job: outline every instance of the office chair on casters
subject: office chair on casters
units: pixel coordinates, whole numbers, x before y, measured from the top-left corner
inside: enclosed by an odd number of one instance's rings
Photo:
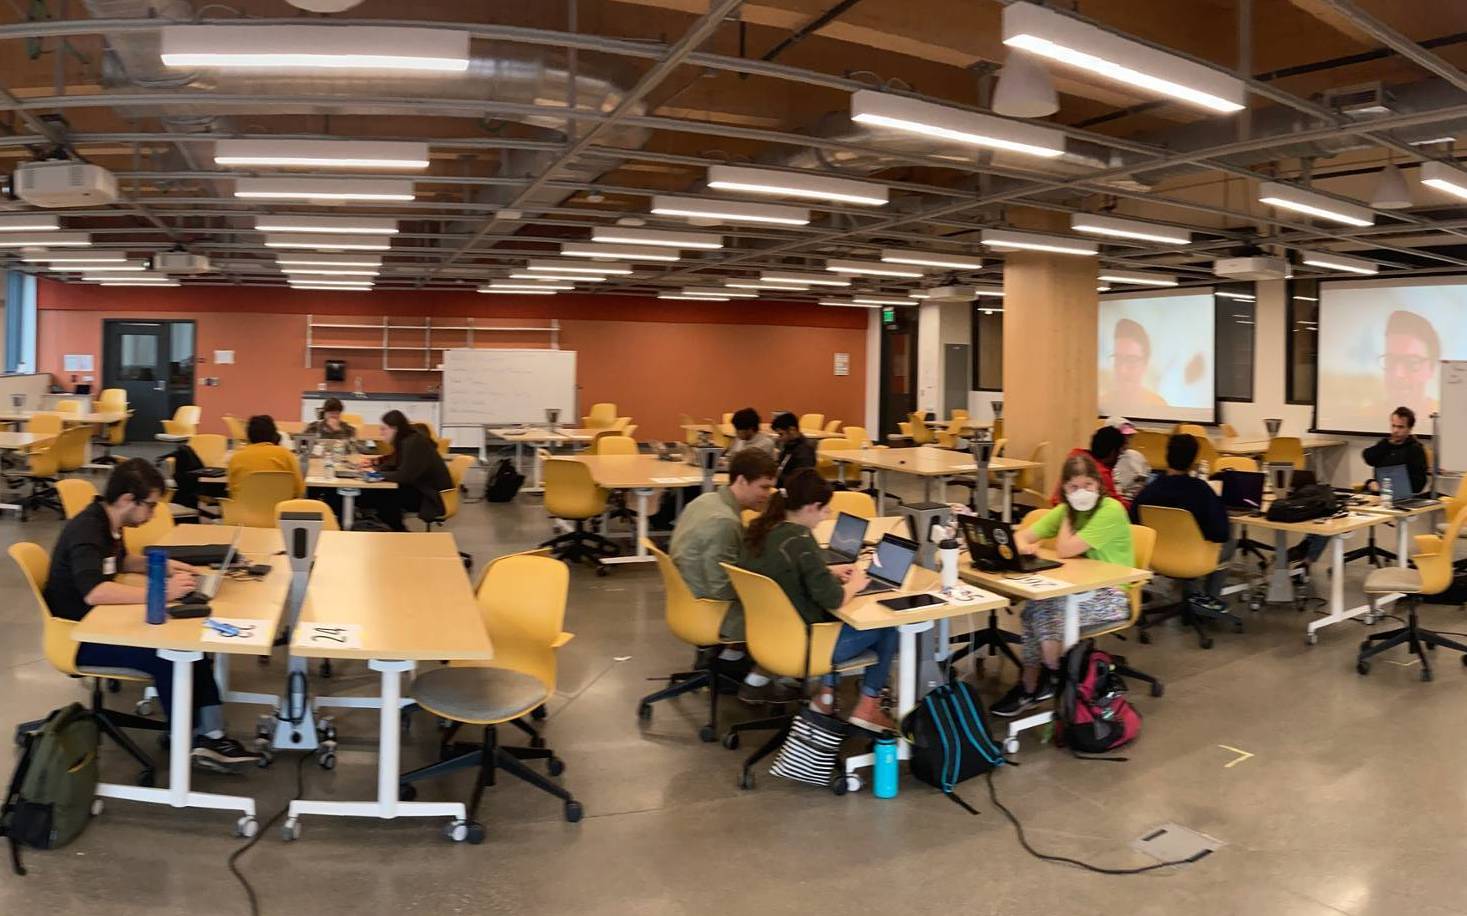
[[[1182,582],[1201,579],[1218,569],[1222,545],[1204,539],[1195,519],[1190,512],[1182,509],[1145,505],[1140,512],[1143,525],[1155,532],[1155,549],[1149,568],[1156,573]],[[1177,606],[1147,613],[1143,616],[1140,639],[1144,642],[1150,641],[1146,630],[1157,620],[1179,616],[1196,631],[1201,649],[1211,649],[1214,641],[1203,626],[1204,619],[1229,623],[1237,633],[1243,630],[1243,620],[1226,610],[1214,610],[1193,602],[1184,597]]]
[[[958,647],[949,655],[949,663],[954,664],[969,655],[975,655],[975,670],[981,676],[985,658],[980,654],[986,647],[988,658],[1001,654],[1017,667],[1022,668],[1020,660],[1011,646],[1022,645],[1022,636],[999,627],[998,608],[989,610],[987,625],[981,629],[950,637],[949,647]],[[1049,509],[1034,509],[1027,513],[1015,529],[1022,530],[1028,528],[1049,512]]]
[[[1453,545],[1467,523],[1467,510],[1459,510],[1442,535],[1419,535],[1415,537],[1416,552],[1412,558],[1416,568],[1387,567],[1371,571],[1364,582],[1364,591],[1371,605],[1371,617],[1376,615],[1375,601],[1381,596],[1399,593],[1407,611],[1406,625],[1392,630],[1369,634],[1361,644],[1357,660],[1357,672],[1362,675],[1369,674],[1371,658],[1399,645],[1407,644],[1410,652],[1418,657],[1421,665],[1421,681],[1433,680],[1430,654],[1425,649],[1445,648],[1462,653],[1462,663],[1467,666],[1467,645],[1421,627],[1417,618],[1421,595],[1439,594],[1451,586],[1453,579]]]
[[[606,575],[609,569],[601,560],[618,552],[616,545],[600,534],[588,529],[589,522],[605,512],[608,500],[608,492],[596,484],[587,465],[571,459],[549,458],[543,462],[544,506],[550,516],[572,522],[574,529],[543,542],[540,547],[549,548],[556,558],[567,562],[576,561],[587,563],[601,575]]]
[[[1081,638],[1098,638],[1102,636],[1113,635],[1122,640],[1126,639],[1123,631],[1134,628],[1138,629],[1138,641],[1146,644],[1150,640],[1139,626],[1144,618],[1142,585],[1138,584],[1130,589],[1129,596],[1131,614],[1126,620],[1082,631]],[[1158,536],[1156,531],[1147,527],[1133,524],[1131,528],[1135,564],[1137,568],[1149,568],[1152,562]],[[1117,658],[1115,669],[1119,675],[1150,685],[1150,696],[1161,698],[1164,694],[1164,684],[1156,677],[1130,666],[1124,658]]]

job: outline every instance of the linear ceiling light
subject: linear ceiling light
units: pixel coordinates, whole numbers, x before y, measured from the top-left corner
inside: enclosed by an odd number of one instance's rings
[[[881,262],[843,259],[831,259],[826,262],[826,270],[838,273],[856,275],[901,278],[922,278],[922,271],[885,264]]]
[[[824,306],[867,308],[880,308],[883,306],[860,303],[854,300],[820,299],[817,304]]]
[[[495,280],[491,280],[487,288],[498,289],[526,290],[533,291],[540,290],[565,291],[574,290],[574,285],[567,283],[555,283],[551,282],[541,283],[519,282]]]
[[[321,215],[269,215],[255,217],[255,230],[270,232],[355,234],[378,235],[393,235],[398,233],[398,220],[389,218],[348,217]]]
[[[724,248],[724,240],[719,234],[707,233],[654,230],[636,227],[613,226],[593,228],[591,241],[600,243],[621,244],[691,249],[714,250]]]
[[[546,272],[536,273],[519,272],[510,274],[509,278],[513,280],[528,280],[552,282],[557,281],[567,281],[575,283],[595,283],[604,282],[607,278],[603,276],[598,276],[563,274],[550,273]]]
[[[863,89],[852,94],[850,102],[850,119],[859,123],[977,146],[1048,158],[1060,157],[1065,153],[1065,135],[1059,130],[960,109],[889,93]]]
[[[234,197],[248,199],[304,200],[329,202],[339,201],[410,201],[415,198],[412,180],[399,179],[317,178],[237,178]]]
[[[981,231],[981,240],[983,245],[999,250],[1027,250],[1066,254],[1095,256],[1098,252],[1098,244],[1091,242],[1059,236],[1017,231],[992,229]]]
[[[279,70],[348,69],[371,71],[395,71],[466,72],[469,65],[469,32],[444,29],[355,26],[219,24],[163,26],[160,57],[167,67],[275,69]]]
[[[739,166],[718,165],[708,167],[708,187],[712,189],[864,205],[886,205],[889,201],[889,190],[883,186],[848,179]]]
[[[812,286],[822,286],[845,287],[850,286],[850,281],[843,278],[832,277],[828,274],[811,273],[776,270],[761,271],[760,279],[767,282],[790,283]]]
[[[715,201],[686,197],[654,195],[651,212],[657,215],[714,220],[731,223],[744,223],[801,226],[810,224],[809,210],[794,207],[735,201]]]
[[[370,291],[374,288],[369,285],[329,285],[306,283],[291,283],[290,288],[296,290],[337,291],[357,292]]]
[[[681,294],[692,296],[713,296],[725,298],[758,298],[758,292],[720,287],[686,287],[681,290]]]
[[[216,142],[214,161],[217,165],[232,167],[283,167],[403,170],[423,170],[429,167],[428,144],[420,142],[349,140],[220,140]]]
[[[1119,270],[1103,269],[1100,273],[1098,279],[1104,282],[1163,287],[1175,287],[1180,285],[1174,276],[1144,272],[1136,272]]]
[[[885,263],[902,264],[961,270],[973,270],[980,269],[983,263],[981,259],[933,251],[922,251],[902,249],[883,249],[880,260]]]
[[[9,232],[40,232],[57,231],[61,229],[59,217],[30,213],[15,213],[13,214],[0,214],[0,233]]]
[[[115,272],[140,272],[148,270],[149,266],[147,262],[142,260],[129,260],[116,262],[83,264],[54,263],[50,266],[50,270],[58,272],[73,272],[92,273]]]
[[[285,254],[277,257],[276,264],[283,266],[362,267],[380,268],[383,264],[380,258],[362,256],[319,254]]]
[[[331,286],[369,286],[373,285],[374,280],[356,278],[348,279],[338,279],[289,276],[286,280],[292,284],[309,284]]]
[[[1004,298],[1004,292],[1001,287],[973,287],[972,292],[975,297]]]
[[[911,300],[926,300],[930,298],[930,294],[926,292],[913,291],[908,293],[908,298]]]
[[[551,296],[556,295],[558,290],[563,287],[505,287],[504,286],[482,286],[477,289],[478,293],[489,294],[522,295],[540,295]]]
[[[700,301],[704,302],[717,301],[728,301],[732,297],[727,296],[701,295],[690,295],[675,293],[661,293],[656,297],[660,300],[693,301]]]
[[[84,282],[95,282],[104,287],[178,287],[182,285],[176,280],[125,279],[121,278],[99,278],[83,277]]]
[[[1421,183],[1461,198],[1467,198],[1467,172],[1436,161],[1422,162],[1420,169]]]
[[[12,248],[35,247],[39,248],[58,247],[85,247],[91,244],[91,234],[86,232],[42,232],[21,232],[0,234],[0,248]]]
[[[725,286],[731,289],[741,289],[756,290],[802,292],[808,291],[808,286],[802,284],[784,283],[776,283],[757,281],[727,281]]]
[[[1221,298],[1243,301],[1256,301],[1256,297],[1252,295],[1223,291],[1215,291],[1214,295]]]
[[[562,243],[560,252],[561,256],[613,260],[675,262],[681,260],[681,256],[673,250],[619,245],[604,245],[592,243]]]
[[[264,245],[269,248],[370,251],[389,251],[392,245],[388,239],[351,235],[331,235],[323,233],[309,233],[305,234],[266,234]]]
[[[1221,114],[1237,113],[1245,107],[1245,83],[1212,67],[1146,45],[1026,1],[1007,5],[1003,12],[1003,43],[1083,70],[1113,81],[1183,101]]]
[[[335,269],[311,267],[295,267],[287,266],[282,268],[282,272],[288,275],[335,276],[375,276],[379,275],[379,270],[371,268],[357,268]]]
[[[1181,245],[1191,244],[1192,233],[1180,228],[1090,213],[1075,213],[1070,216],[1070,228],[1075,231],[1107,236]]]
[[[884,298],[856,296],[852,298],[851,302],[862,305],[884,306],[888,305],[895,306],[904,306],[912,304],[912,300],[903,298]]]
[[[1259,201],[1266,204],[1358,227],[1374,225],[1374,215],[1366,206],[1340,201],[1322,194],[1278,182],[1261,182],[1259,189]]]
[[[549,273],[628,276],[633,273],[632,266],[624,263],[603,262],[583,265],[574,261],[529,260],[526,270],[539,273]]]
[[[22,259],[27,262],[38,263],[111,263],[127,260],[127,253],[122,251],[87,251],[55,252],[38,249],[22,251]]]
[[[1311,266],[1363,275],[1376,275],[1379,269],[1376,263],[1368,260],[1350,257],[1324,251],[1299,250],[1298,253],[1303,264]]]

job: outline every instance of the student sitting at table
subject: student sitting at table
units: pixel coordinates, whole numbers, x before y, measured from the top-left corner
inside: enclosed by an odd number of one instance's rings
[[[303,431],[303,435],[314,436],[323,439],[338,439],[351,441],[355,439],[356,429],[342,419],[343,405],[339,399],[333,397],[327,399],[322,406],[319,419],[307,425]]]
[[[299,460],[295,454],[279,445],[280,435],[270,415],[255,415],[247,421],[246,436],[249,444],[237,450],[228,463],[228,485],[231,493],[237,493],[245,477],[257,471],[287,471],[295,477],[295,497],[304,495],[304,484]]]
[[[1112,468],[1112,474],[1117,493],[1124,500],[1133,500],[1152,478],[1152,470],[1145,456],[1139,451],[1130,447],[1131,438],[1137,430],[1127,418],[1117,416],[1106,419],[1106,425],[1117,429],[1123,436],[1119,454]]]
[[[833,492],[831,485],[812,468],[800,468],[790,474],[783,493],[774,493],[763,513],[746,530],[740,566],[776,581],[804,620],[811,624],[838,621],[832,612],[853,599],[869,580],[863,568],[853,565],[829,566],[811,530],[825,518]],[[850,724],[879,733],[897,728],[881,707],[880,700],[900,638],[894,626],[860,630],[843,623],[831,654],[831,662],[840,663],[872,650],[877,661],[863,671],[860,700],[847,718]],[[813,710],[828,715],[833,713],[837,676],[828,674],[810,702]]]
[[[166,485],[159,471],[143,458],[123,460],[113,470],[101,495],[65,525],[54,547],[44,597],[52,615],[80,622],[94,606],[146,604],[146,586],[115,582],[118,573],[146,574],[146,557],[128,555],[120,530],[145,524],[158,509]],[[225,735],[221,699],[210,661],[203,658],[193,664],[193,762],[226,772],[230,765],[258,762],[261,757]],[[82,643],[77,647],[76,664],[83,668],[118,668],[143,672],[151,676],[165,716],[172,713],[173,663],[160,657],[156,650],[122,645]],[[169,559],[166,595],[170,603],[195,589],[194,567]]]
[[[1058,558],[1084,557],[1129,567],[1135,565],[1129,518],[1122,504],[1104,492],[1100,468],[1088,453],[1069,456],[1061,469],[1060,482],[1065,501],[1030,527],[1016,532],[1016,544],[1022,554],[1035,554],[1040,541],[1052,539]],[[1060,597],[1028,602],[1021,615],[1023,630],[1021,681],[990,708],[994,715],[1012,718],[1053,697],[1062,653],[1066,598]],[[1130,613],[1129,594],[1121,588],[1107,587],[1084,593],[1079,604],[1080,631],[1124,620]]]
[[[726,455],[730,457],[745,449],[752,448],[760,449],[773,456],[777,453],[777,447],[773,438],[763,432],[761,428],[762,422],[760,415],[754,408],[748,407],[737,411],[730,417],[735,434],[726,451]]]
[[[1197,439],[1191,435],[1171,435],[1167,445],[1167,473],[1153,479],[1138,495],[1131,508],[1131,518],[1137,524],[1143,524],[1140,509],[1147,505],[1184,509],[1192,514],[1204,539],[1223,546],[1219,558],[1224,564],[1232,558],[1236,545],[1226,507],[1221,498],[1206,480],[1190,475],[1198,452]],[[1214,601],[1218,599],[1226,577],[1226,568],[1220,568],[1207,576],[1203,589],[1205,595]],[[1193,591],[1193,582],[1184,584],[1184,594]]]
[[[793,472],[802,468],[816,468],[816,450],[812,442],[805,437],[798,424],[798,418],[792,413],[784,412],[774,418],[771,425],[779,444],[778,460],[779,464],[779,485],[784,488]]]
[[[1082,456],[1090,458],[1095,465],[1103,493],[1128,507],[1129,503],[1117,491],[1112,472],[1124,449],[1125,437],[1118,428],[1107,425],[1096,429],[1091,438],[1089,449],[1075,448],[1067,455],[1067,459]],[[1063,500],[1062,486],[1057,485],[1051,497],[1051,505],[1059,505]]]
[[[375,460],[385,479],[399,485],[394,489],[363,489],[357,504],[374,512],[381,522],[393,531],[407,531],[403,518],[406,512],[416,512],[423,521],[439,519],[446,512],[440,492],[453,486],[451,475],[432,437],[398,410],[391,410],[381,417],[382,440],[391,446],[392,452]]]

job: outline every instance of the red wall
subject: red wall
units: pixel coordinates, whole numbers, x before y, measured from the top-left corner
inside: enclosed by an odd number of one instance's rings
[[[315,354],[314,368],[305,368],[307,314],[369,320],[423,318],[502,318],[509,325],[527,325],[554,318],[560,322],[560,348],[577,351],[579,402],[583,410],[596,401],[612,401],[639,426],[638,438],[676,438],[678,415],[712,416],[747,405],[820,413],[855,424],[864,420],[866,311],[774,302],[682,303],[659,300],[568,295],[553,297],[483,296],[473,292],[415,291],[336,293],[235,287],[183,288],[110,288],[43,280],[39,285],[38,368],[69,384],[63,354],[93,353],[101,376],[102,319],[193,319],[197,324],[198,379],[196,395],[208,431],[223,432],[222,414],[269,413],[282,418],[298,418],[300,394],[322,382],[324,358],[346,358],[348,383],[332,386],[347,392],[358,375],[367,391],[420,391],[441,383],[439,372],[383,372],[379,353],[341,351]],[[545,334],[496,335],[495,345],[546,346]],[[850,375],[838,377],[832,373],[835,352],[850,354]],[[214,350],[234,349],[234,365],[213,365]],[[331,342],[343,343],[364,332],[342,331]],[[205,376],[219,377],[219,387],[203,387]]]

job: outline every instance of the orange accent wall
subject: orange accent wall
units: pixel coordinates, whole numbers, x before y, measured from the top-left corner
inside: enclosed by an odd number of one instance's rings
[[[224,432],[221,415],[263,413],[296,419],[302,391],[314,390],[325,375],[320,363],[328,356],[348,360],[347,383],[332,387],[347,392],[358,375],[367,391],[423,391],[440,382],[439,372],[383,372],[378,353],[317,353],[313,368],[305,368],[307,315],[330,316],[501,318],[516,325],[554,317],[560,324],[560,348],[576,350],[580,406],[610,400],[639,426],[638,438],[675,438],[681,412],[703,418],[752,404],[765,413],[779,407],[859,424],[864,418],[866,311],[774,302],[682,303],[640,298],[580,296],[535,297],[483,296],[473,292],[401,291],[337,293],[234,287],[186,288],[104,288],[43,280],[38,286],[38,369],[69,385],[71,376],[63,371],[63,354],[92,353],[101,383],[103,319],[190,319],[196,322],[197,396],[207,431]],[[532,337],[531,345],[544,346],[543,335],[497,335],[508,347]],[[834,353],[850,354],[850,375],[834,376]],[[235,350],[234,365],[214,365],[213,350]],[[205,376],[219,377],[219,387],[203,387]],[[358,332],[344,331],[332,342],[345,342]]]

